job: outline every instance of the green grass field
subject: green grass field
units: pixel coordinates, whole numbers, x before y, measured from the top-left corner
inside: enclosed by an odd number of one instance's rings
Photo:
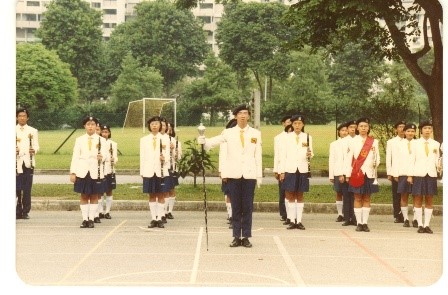
[[[73,130],[43,131],[39,131],[39,139],[40,149],[36,158],[37,162],[36,169],[57,169],[68,170],[70,165],[73,146],[74,146],[75,138],[85,133],[84,129],[78,129],[69,137]],[[139,141],[141,137],[147,135],[141,128],[112,128],[112,139],[118,143],[118,149],[122,153],[116,166],[117,171],[122,170],[139,170]],[[304,128],[313,138],[314,157],[311,161],[311,170],[328,171],[328,155],[330,143],[335,140],[335,129],[334,125],[308,125]],[[261,126],[263,153],[263,168],[272,168],[273,164],[273,138],[282,131],[281,126],[270,126]],[[179,126],[176,133],[181,143],[197,138],[197,127],[193,127]],[[206,131],[206,136],[211,137],[220,134],[224,127],[208,127]],[[209,152],[216,166],[219,148],[216,148]],[[379,172],[384,171],[384,152],[381,156],[382,163],[379,168]]]

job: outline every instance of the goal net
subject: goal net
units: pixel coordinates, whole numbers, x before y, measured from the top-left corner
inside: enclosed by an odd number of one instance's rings
[[[149,118],[153,116],[163,116],[170,122],[177,126],[176,117],[176,99],[168,98],[143,98],[143,99],[132,101],[128,103],[128,108],[123,126],[123,131],[125,127],[126,128],[136,128],[141,127],[144,134],[147,129],[146,123]]]

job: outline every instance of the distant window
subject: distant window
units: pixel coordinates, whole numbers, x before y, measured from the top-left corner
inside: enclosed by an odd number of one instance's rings
[[[213,32],[209,30],[206,31],[207,35],[208,36],[210,37],[213,36]]]
[[[207,24],[212,22],[212,17],[210,16],[199,16],[198,18],[202,20],[203,22]]]
[[[27,1],[27,6],[39,7],[40,6],[40,2],[38,1]]]
[[[91,5],[92,8],[101,8],[101,3],[96,2],[92,2]]]
[[[202,9],[212,9],[213,7],[213,3],[200,3],[200,4],[199,8]]]
[[[117,15],[117,10],[115,9],[105,9],[103,10],[105,15]]]
[[[29,21],[37,21],[37,15],[35,14],[25,14],[23,15],[24,19],[24,20]]]

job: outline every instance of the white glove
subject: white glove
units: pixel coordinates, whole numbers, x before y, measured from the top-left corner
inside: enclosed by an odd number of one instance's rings
[[[198,136],[197,140],[198,144],[205,144],[206,140],[206,137],[202,135],[203,136]]]
[[[257,178],[257,187],[260,188],[262,183],[262,178]]]

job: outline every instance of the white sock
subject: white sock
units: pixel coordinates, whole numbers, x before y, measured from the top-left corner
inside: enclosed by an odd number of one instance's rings
[[[226,203],[226,210],[229,217],[230,217],[230,212],[229,214],[230,208],[230,203]]]
[[[342,216],[344,214],[342,213],[343,207],[343,201],[336,201],[336,206],[338,214],[338,216]]]
[[[99,197],[98,202],[98,206],[97,211],[98,215],[96,216],[99,216],[99,213],[103,213],[103,197],[101,197],[103,196]]]
[[[362,208],[354,208],[354,212],[357,222],[357,224],[363,224],[362,221],[363,221],[362,218],[363,211],[362,213]]]
[[[175,202],[176,197],[174,196],[172,196],[169,198],[168,211],[169,212],[171,213],[173,210]]]
[[[80,208],[82,215],[83,220],[88,220],[89,210],[89,204],[82,204],[84,205],[80,205]]]
[[[110,211],[113,199],[113,196],[106,196],[106,213],[109,213]]]
[[[403,215],[404,219],[405,220],[409,220],[408,212],[408,208],[407,206],[405,207],[401,207],[401,211]]]
[[[300,223],[302,221],[302,217],[303,213],[304,203],[296,203],[296,215],[297,223]]]
[[[289,202],[285,197],[285,210],[286,208],[287,219],[291,220],[291,214],[290,209]]]
[[[91,220],[93,220],[97,212],[97,210],[98,204],[92,204],[92,202],[89,206],[89,212],[88,210],[89,214],[88,212],[89,218]]]
[[[161,220],[161,217],[166,215],[165,214],[164,203],[157,203],[157,220]]]
[[[419,208],[414,208],[414,217],[417,221],[418,222],[418,226],[423,226],[422,219],[422,209],[421,207]]]
[[[297,212],[296,203],[294,202],[288,202],[288,204],[290,219],[291,222],[295,222],[293,221],[295,220],[297,215],[296,210]]]
[[[151,217],[151,220],[156,220],[157,212],[157,203],[155,202],[151,202],[150,200],[149,205]]]
[[[165,197],[164,200],[165,201],[163,205],[164,211],[164,215],[162,216],[164,216],[168,213],[169,199],[170,201],[171,197]]]
[[[229,217],[232,218],[232,207],[230,202],[229,204],[229,209],[228,214],[229,212]]]
[[[433,209],[431,209],[425,208],[424,211],[425,218],[424,227],[425,227],[429,226],[432,215]]]
[[[370,210],[372,208],[368,207],[362,207],[362,219],[363,217],[362,222],[363,224],[367,224],[368,222],[368,221]]]

